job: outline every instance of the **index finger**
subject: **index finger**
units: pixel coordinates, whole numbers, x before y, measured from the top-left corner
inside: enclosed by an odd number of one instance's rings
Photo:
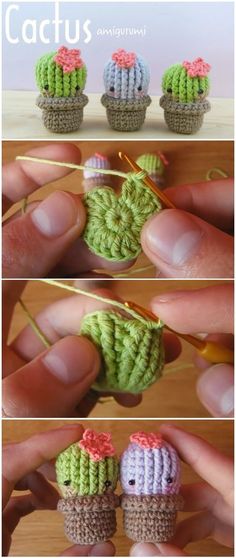
[[[2,179],[3,203],[3,214],[15,203],[30,195],[40,187],[63,177],[74,171],[65,167],[61,167],[20,160],[17,160],[3,166]],[[57,142],[42,146],[31,150],[26,153],[27,155],[37,157],[72,163],[79,164],[81,160],[81,154],[79,148],[75,145],[71,143]]]
[[[233,460],[220,452],[206,441],[199,437],[182,430],[173,425],[162,425],[160,430],[164,438],[174,446],[182,460],[191,466],[195,472],[211,486],[217,490],[227,501],[230,501],[233,496]]]
[[[16,443],[11,443],[3,446],[3,458],[2,465],[3,479],[2,483],[3,503],[4,508],[13,490],[16,483],[24,476],[36,470],[44,463],[49,461],[54,458],[62,451],[81,438],[83,431],[83,427],[79,424],[70,424],[60,428],[51,430],[47,432],[43,432],[36,434],[22,442]]]

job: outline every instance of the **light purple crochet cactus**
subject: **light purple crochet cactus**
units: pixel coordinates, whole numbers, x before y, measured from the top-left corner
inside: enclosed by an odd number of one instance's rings
[[[131,443],[121,456],[120,469],[120,474],[121,484],[125,494],[141,496],[142,495],[169,495],[178,494],[180,487],[180,465],[179,458],[175,449],[158,435],[153,433],[138,432],[130,436]]]
[[[109,161],[107,157],[97,152],[92,156],[86,160],[84,166],[94,168],[94,171],[89,170],[88,171],[86,167],[83,172],[83,175],[85,179],[97,178],[101,178],[104,180],[106,177],[106,175],[103,175],[97,172],[96,173],[96,169],[101,169],[110,170],[111,166]]]
[[[132,52],[127,52],[123,49],[118,49],[112,56],[106,65],[104,71],[104,82],[106,94],[110,97],[117,99],[128,100],[139,99],[147,95],[150,78],[150,74],[148,66],[144,60],[139,56]]]

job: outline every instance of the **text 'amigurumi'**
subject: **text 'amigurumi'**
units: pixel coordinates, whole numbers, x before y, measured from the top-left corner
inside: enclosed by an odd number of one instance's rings
[[[159,435],[152,433],[138,432],[130,436],[130,444],[121,456],[120,471],[120,476],[123,493],[121,500],[121,506],[123,510],[123,521],[125,531],[128,537],[135,541],[142,542],[168,542],[174,536],[177,513],[183,507],[183,498],[179,495],[180,485],[180,463],[176,450]]]
[[[36,65],[36,82],[40,91],[40,95],[35,102],[42,111],[43,122],[46,128],[53,132],[60,133],[70,132],[78,130],[83,120],[83,108],[88,102],[88,97],[82,93],[85,86],[87,74],[87,70],[80,54],[80,50],[67,48],[63,46],[56,51],[43,55],[38,61]]]
[[[127,52],[123,49],[118,49],[112,56],[106,65],[104,71],[104,77],[105,93],[101,99],[102,104],[106,107],[107,117],[111,128],[120,131],[134,131],[139,129],[144,122],[147,108],[151,102],[148,92],[150,77],[149,69],[145,61],[139,56],[132,52]]]
[[[192,62],[185,61],[181,64],[176,64],[170,67],[164,74],[162,81],[162,87],[164,95],[160,98],[160,105],[164,110],[164,118],[170,130],[178,133],[187,134],[193,134],[199,130],[203,122],[204,114],[210,110],[210,104],[206,97],[209,92],[209,81],[208,74],[211,68],[202,58],[198,58]]]
[[[104,433],[99,434],[89,429],[84,432],[82,440],[72,445],[60,454],[56,461],[56,469],[57,481],[63,496],[58,503],[58,510],[65,515],[65,534],[71,542],[79,544],[93,544],[107,540],[116,532],[116,514],[115,510],[119,504],[119,497],[114,494],[118,478],[118,462],[112,442],[110,434]]]

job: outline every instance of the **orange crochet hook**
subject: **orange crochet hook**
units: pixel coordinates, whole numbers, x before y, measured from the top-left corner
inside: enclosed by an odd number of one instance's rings
[[[215,364],[222,363],[234,364],[234,352],[228,348],[223,345],[210,341],[202,340],[192,335],[179,333],[174,330],[168,326],[164,325],[164,327],[170,331],[183,339],[194,346],[202,357],[208,361]],[[125,306],[134,310],[142,316],[142,317],[150,319],[157,322],[161,322],[159,318],[149,310],[147,310],[135,303],[130,301],[125,301]]]
[[[153,193],[159,198],[160,198],[167,208],[175,208],[175,206],[169,199],[162,190],[159,189],[159,188],[152,180],[149,176],[146,176],[143,180],[143,181],[148,188],[150,188]],[[138,172],[142,172],[143,169],[129,156],[123,152],[119,152],[119,156],[121,160],[125,160],[131,167],[134,171]]]

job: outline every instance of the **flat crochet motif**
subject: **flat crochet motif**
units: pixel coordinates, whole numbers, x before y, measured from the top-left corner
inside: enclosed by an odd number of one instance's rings
[[[138,320],[132,319],[128,319],[114,312],[100,311],[88,315],[83,319],[80,333],[90,339],[97,347],[100,350],[102,358],[102,366],[96,382],[93,387],[98,390],[120,391],[134,393],[139,393],[146,389],[160,377],[164,364],[164,351],[162,337],[162,328],[154,329],[153,325],[147,322],[147,325]]]
[[[136,177],[131,173],[127,180],[123,183],[121,193],[118,197],[112,188],[107,187],[101,188],[96,188],[86,194],[83,199],[87,212],[87,223],[83,235],[84,239],[92,252],[111,261],[126,261],[131,260],[137,257],[141,251],[140,237],[142,228],[144,224],[151,215],[161,210],[161,204],[157,197],[144,185],[140,179]]]

